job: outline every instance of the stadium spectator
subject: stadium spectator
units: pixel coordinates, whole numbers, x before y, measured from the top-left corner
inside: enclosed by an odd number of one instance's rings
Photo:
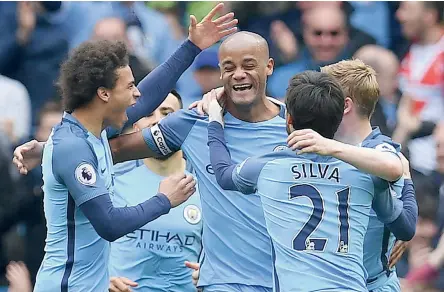
[[[327,65],[338,61],[342,59],[350,58],[352,55],[360,46],[374,42],[374,40],[367,41],[363,41],[361,37],[357,38],[356,36],[352,38],[350,26],[348,25],[347,14],[345,10],[338,5],[315,5],[305,9],[302,19],[303,23],[302,34],[305,47],[301,49],[297,59],[293,62],[276,69],[269,81],[268,90],[273,97],[279,98],[285,96],[285,91],[288,85],[288,80],[296,73],[306,70],[318,70],[320,66]]]
[[[3,238],[6,233],[10,230],[10,226],[7,224],[5,224],[6,218],[10,215],[9,209],[11,205],[11,201],[15,196],[17,190],[16,188],[17,186],[11,174],[10,164],[11,146],[7,141],[6,135],[0,130],[0,179],[1,177],[0,186],[0,287],[6,284],[6,281],[4,277],[5,273],[6,266],[8,262],[8,256],[6,253],[6,249],[3,245]]]
[[[398,116],[406,118],[399,123],[393,135],[393,139],[400,143],[407,143],[410,154],[410,161],[413,169],[425,175],[429,175],[437,168],[435,146],[435,141],[432,134],[435,124],[444,119],[444,45],[443,22],[443,2],[426,1],[422,2],[402,2],[397,12],[397,17],[401,23],[404,36],[413,42],[408,53],[402,60],[400,70],[400,88],[403,94],[400,104]],[[408,141],[411,136],[412,140]]]
[[[196,57],[194,64],[194,77],[199,85],[200,89],[200,93],[193,99],[185,100],[184,104],[187,105],[197,100],[200,100],[202,95],[210,91],[215,88],[222,86],[222,82],[219,67],[218,56],[216,50],[209,49],[209,50],[204,51]]]
[[[31,107],[28,93],[25,87],[19,82],[4,76],[0,74],[0,128],[8,137],[10,142],[15,145],[19,141],[30,136],[31,116]]]
[[[39,1],[33,2],[22,1],[18,2],[0,2],[0,60],[0,73],[21,82],[27,89],[30,96],[33,119],[47,98],[55,95],[56,91],[54,83],[58,76],[59,66],[68,54],[69,49],[78,43],[85,40],[84,36],[85,28],[89,24],[88,20],[90,12],[85,9],[85,5],[74,2],[48,1]]]
[[[4,213],[0,221],[0,230],[8,230],[20,223],[24,223],[26,233],[24,237],[25,255],[25,262],[28,267],[32,281],[34,280],[44,255],[44,251],[46,231],[42,200],[43,196],[43,192],[41,188],[43,184],[41,166],[39,165],[29,172],[28,175],[20,178],[20,188],[18,188],[14,196],[9,196],[9,201],[8,208]],[[49,101],[43,107],[38,115],[37,122],[37,126],[34,138],[39,141],[47,141],[53,127],[62,120],[62,107],[60,101]]]
[[[363,47],[356,52],[354,56],[373,68],[377,73],[376,77],[380,90],[380,97],[376,105],[374,114],[372,116],[371,122],[373,126],[378,126],[383,134],[390,136],[394,129],[396,124],[396,116],[398,97],[397,87],[398,89],[397,75],[399,66],[399,62],[395,55],[390,51],[382,47],[374,45],[369,45]]]
[[[129,42],[127,30],[125,22],[121,18],[113,17],[108,18],[104,18],[98,21],[94,28],[92,39],[97,40],[101,40],[122,41],[128,45],[129,49],[129,65],[131,68],[137,85],[152,69],[149,63],[146,59],[138,57],[134,52]]]

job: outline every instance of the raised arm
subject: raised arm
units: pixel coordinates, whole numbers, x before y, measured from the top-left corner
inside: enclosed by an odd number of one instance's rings
[[[346,144],[330,139],[324,138],[316,132],[310,129],[305,129],[292,132],[289,136],[287,141],[290,148],[301,153],[316,153],[320,155],[326,155],[335,157],[352,165],[362,171],[376,176],[388,181],[393,182],[399,179],[403,173],[403,169],[401,161],[399,157],[396,153],[396,149],[388,143],[382,143],[373,148],[355,146]]]
[[[135,105],[127,109],[128,120],[125,126],[131,125],[141,118],[151,113],[161,104],[168,94],[175,86],[180,77],[191,65],[198,54],[203,50],[211,46],[217,42],[222,38],[236,31],[237,19],[234,19],[234,13],[228,13],[214,20],[215,15],[223,10],[224,5],[220,3],[205,16],[198,24],[194,16],[190,16],[189,37],[176,51],[168,60],[156,68],[149,74],[138,84],[138,88],[141,92],[141,96]],[[109,130],[109,136],[115,135],[117,131]]]

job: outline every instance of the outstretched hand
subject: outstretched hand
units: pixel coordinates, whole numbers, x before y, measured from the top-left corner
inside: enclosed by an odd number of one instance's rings
[[[228,35],[237,31],[237,26],[238,20],[234,18],[234,13],[230,12],[214,20],[213,19],[217,13],[223,11],[224,3],[219,3],[203,18],[201,22],[198,23],[196,18],[194,15],[190,15],[189,37],[187,38],[202,50],[206,49],[214,44],[224,37]]]

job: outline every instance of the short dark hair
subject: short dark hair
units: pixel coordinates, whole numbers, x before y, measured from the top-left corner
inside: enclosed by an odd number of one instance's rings
[[[62,65],[58,85],[60,89],[66,111],[71,112],[90,103],[96,95],[98,88],[103,87],[110,89],[114,88],[118,78],[116,70],[128,65],[128,53],[126,45],[122,42],[118,41],[98,40],[100,41],[88,41],[83,43],[75,49],[66,61]]]
[[[180,107],[180,109],[183,109],[183,103],[181,95],[175,90],[173,88],[170,93],[175,96],[178,100]]]
[[[435,10],[437,14],[437,22],[438,24],[443,22],[444,16],[444,3],[441,1],[424,1],[422,2],[424,6],[424,7],[431,10]]]
[[[314,71],[306,71],[296,75],[290,80],[286,95],[286,102],[287,110],[292,119],[294,129],[297,130],[309,128],[328,138],[332,139],[342,120],[345,103],[345,97],[340,85],[331,77],[327,74]]]

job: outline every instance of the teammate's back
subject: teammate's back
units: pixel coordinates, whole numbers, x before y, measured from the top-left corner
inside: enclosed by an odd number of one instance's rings
[[[363,243],[368,223],[374,190],[374,182],[371,176],[360,172],[355,168],[343,162],[332,158],[313,155],[295,156],[294,152],[288,150],[252,159],[243,166],[240,172],[248,171],[249,166],[256,163],[252,160],[260,161],[269,160],[263,164],[257,182],[257,188],[262,201],[268,231],[272,239],[275,258],[274,263],[277,291],[365,291],[366,274],[363,264]]]

